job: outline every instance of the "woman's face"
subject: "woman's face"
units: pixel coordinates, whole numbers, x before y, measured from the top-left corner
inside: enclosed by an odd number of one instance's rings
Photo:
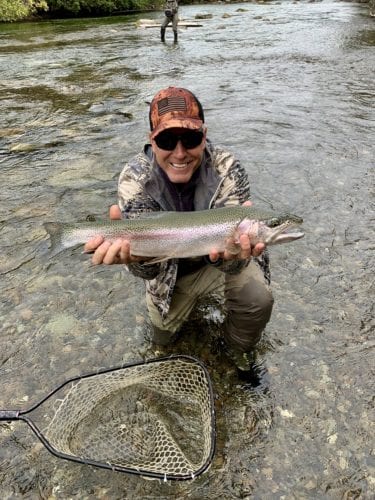
[[[151,139],[152,148],[159,166],[166,174],[171,182],[176,183],[185,183],[189,182],[194,172],[197,170],[201,163],[206,143],[206,129],[204,129],[201,142],[195,147],[187,149],[183,144],[184,140],[179,139],[174,149],[170,150],[162,149],[154,140],[158,138]],[[179,128],[172,128],[161,132],[164,134],[166,133],[180,137],[184,135],[193,132],[189,129]]]

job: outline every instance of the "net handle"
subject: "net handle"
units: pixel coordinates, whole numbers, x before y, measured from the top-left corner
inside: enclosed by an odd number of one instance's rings
[[[26,413],[33,410],[27,410],[23,412],[19,410],[0,410],[0,421],[23,421],[29,426],[36,436],[50,453],[58,458],[65,459],[74,462],[81,463],[86,465],[90,465],[102,467],[102,465],[98,465],[95,461],[82,459],[60,452],[54,448],[31,419],[24,415]],[[115,468],[108,465],[107,469],[108,468],[113,470]],[[45,399],[38,404],[38,406],[42,403]]]
[[[20,410],[1,410],[0,413],[0,421],[12,421],[19,420]]]

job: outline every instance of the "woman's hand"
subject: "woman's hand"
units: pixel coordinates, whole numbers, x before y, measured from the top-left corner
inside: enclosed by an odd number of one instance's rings
[[[84,247],[84,253],[93,253],[92,260],[92,264],[96,265],[103,264],[109,265],[116,264],[127,264],[140,261],[146,259],[136,256],[132,256],[130,250],[130,242],[127,240],[119,238],[112,242],[105,240],[102,236],[98,236],[89,240]],[[122,214],[118,205],[111,205],[109,213],[110,220],[118,220],[122,219]]]
[[[258,257],[263,252],[265,248],[265,244],[259,242],[255,244],[251,242],[251,238],[246,234],[242,234],[239,239],[239,243],[235,243],[234,239],[228,239],[226,243],[226,249],[222,252],[212,249],[209,255],[211,262],[215,262],[220,259],[222,259],[226,261],[231,260],[242,260],[249,259],[252,257]],[[252,201],[247,201],[242,205],[247,206],[252,206]],[[233,253],[233,252],[234,247],[239,252]]]

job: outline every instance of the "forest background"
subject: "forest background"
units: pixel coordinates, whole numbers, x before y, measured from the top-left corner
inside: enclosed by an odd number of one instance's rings
[[[122,14],[133,12],[140,12],[154,10],[160,10],[163,6],[165,0],[0,0],[0,22],[8,22],[46,18],[50,19],[53,18],[76,17],[109,15]],[[375,15],[375,0],[358,0],[362,3],[369,3],[370,7],[370,15]],[[178,4],[204,3],[199,0],[180,0]],[[268,0],[254,0],[258,2],[264,3]],[[232,0],[224,0],[229,4]],[[307,0],[311,2],[315,0]]]
[[[155,10],[160,9],[163,4],[163,0],[0,0],[0,22],[7,22],[45,18],[50,18],[94,16],[117,14],[123,14],[129,12]]]

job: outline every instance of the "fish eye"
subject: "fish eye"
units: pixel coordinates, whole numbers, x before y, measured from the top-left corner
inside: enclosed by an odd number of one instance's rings
[[[280,220],[276,217],[269,219],[267,225],[270,227],[275,227],[279,225],[280,224]]]

